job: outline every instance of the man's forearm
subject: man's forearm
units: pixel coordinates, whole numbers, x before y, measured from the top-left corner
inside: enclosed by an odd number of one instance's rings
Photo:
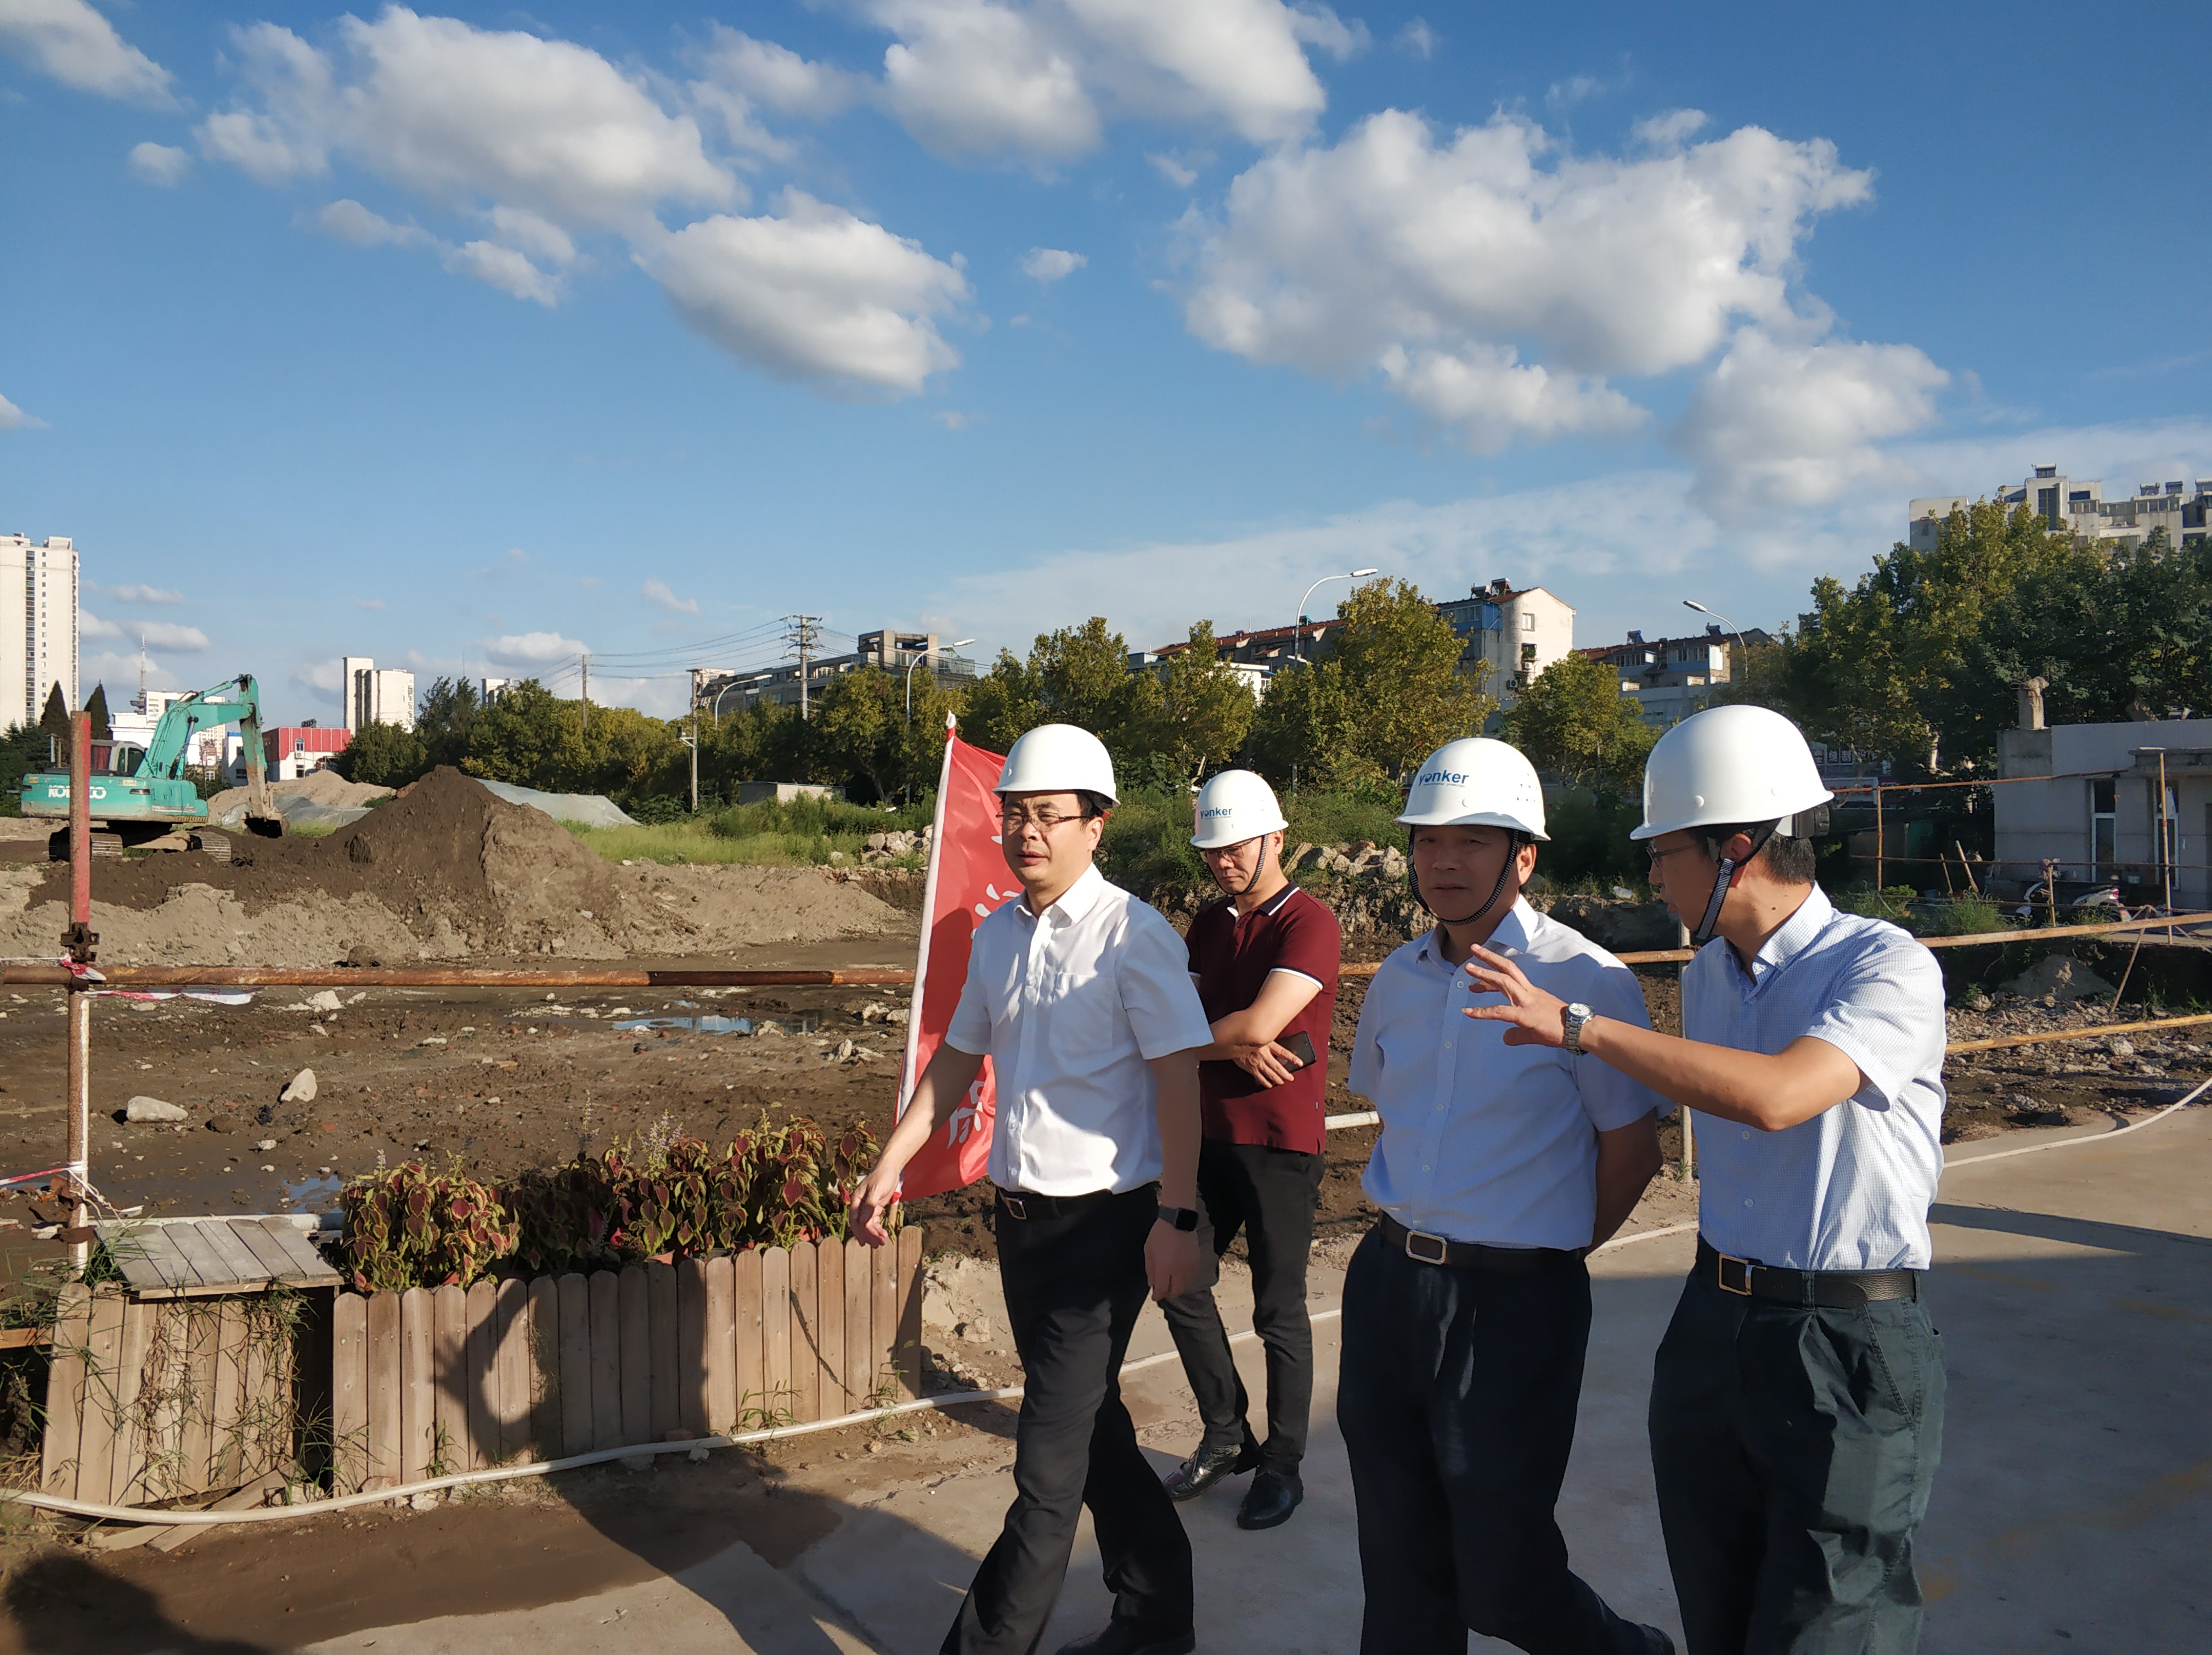
[[[1187,1208],[1197,1206],[1196,1172],[1201,1129],[1197,1068],[1194,1052],[1185,1051],[1154,1062],[1157,1121],[1163,1155],[1161,1199],[1163,1205]]]
[[[982,1059],[943,1045],[918,1082],[907,1107],[879,1152],[878,1165],[896,1177],[926,1143],[938,1123],[939,1090],[951,1084],[956,1095],[964,1094],[980,1070]]]
[[[1761,1130],[1780,1130],[1802,1123],[1853,1094],[1860,1083],[1855,1067],[1837,1050],[1816,1040],[1802,1041],[1783,1054],[1770,1056],[1665,1035],[1617,1018],[1597,1016],[1583,1025],[1580,1048],[1679,1104]],[[1820,1046],[1822,1054],[1802,1053],[1798,1046]]]
[[[1655,1135],[1648,1149],[1639,1145],[1632,1152],[1619,1151],[1608,1153],[1601,1148],[1596,1171],[1596,1214],[1590,1246],[1596,1249],[1612,1238],[1632,1212],[1662,1165]]]

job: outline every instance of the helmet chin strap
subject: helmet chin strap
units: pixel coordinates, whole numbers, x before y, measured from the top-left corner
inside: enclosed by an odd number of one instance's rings
[[[1778,820],[1764,824],[1752,832],[1753,845],[1741,861],[1723,855],[1717,863],[1716,882],[1699,924],[1692,933],[1692,946],[1700,949],[1712,940],[1735,870],[1755,858],[1781,824]]]

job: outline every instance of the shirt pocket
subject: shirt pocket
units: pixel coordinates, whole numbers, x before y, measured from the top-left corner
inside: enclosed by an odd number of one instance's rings
[[[1109,974],[1054,973],[1048,1023],[1053,1051],[1074,1068],[1085,1062],[1105,1062],[1122,1054],[1128,1043],[1125,1031],[1126,1025],[1114,979]]]

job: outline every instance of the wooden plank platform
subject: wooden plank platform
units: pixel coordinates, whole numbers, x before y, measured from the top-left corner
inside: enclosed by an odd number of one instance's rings
[[[94,1227],[132,1294],[142,1299],[197,1297],[258,1291],[275,1284],[299,1287],[334,1287],[342,1284],[341,1272],[319,1253],[311,1238],[313,1220],[301,1216],[255,1214],[101,1222]]]

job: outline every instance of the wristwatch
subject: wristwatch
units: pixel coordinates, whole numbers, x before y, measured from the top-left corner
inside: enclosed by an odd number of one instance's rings
[[[1185,1232],[1194,1232],[1199,1224],[1200,1214],[1196,1209],[1162,1206],[1158,1208],[1157,1216],[1159,1221],[1168,1223],[1177,1231]]]
[[[1596,1014],[1589,1005],[1576,1001],[1565,1007],[1562,1018],[1563,1047],[1571,1052],[1578,1053],[1582,1051],[1581,1037],[1583,1025]]]

